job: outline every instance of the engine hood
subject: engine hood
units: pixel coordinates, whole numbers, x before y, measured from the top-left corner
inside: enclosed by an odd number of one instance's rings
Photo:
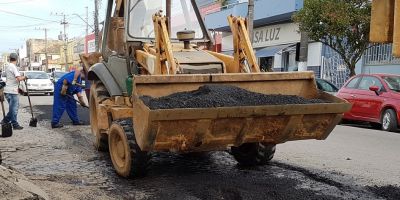
[[[27,82],[29,84],[48,84],[52,83],[50,79],[28,79]]]
[[[220,60],[212,55],[204,51],[200,50],[196,50],[192,51],[174,51],[174,56],[177,61],[178,61],[179,65],[181,68],[181,73],[188,74],[194,74],[217,73],[222,73],[224,70],[224,63]]]

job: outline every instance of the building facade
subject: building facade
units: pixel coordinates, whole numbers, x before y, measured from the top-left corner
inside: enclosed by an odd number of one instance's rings
[[[392,52],[392,44],[371,44],[369,48],[365,52],[361,60],[358,65],[357,69],[357,73],[363,73],[367,74],[376,73],[383,73],[396,74],[400,75],[400,58],[393,57]]]
[[[255,2],[254,13],[253,45],[261,70],[265,71],[268,69],[275,71],[297,71],[299,63],[299,45],[301,38],[298,25],[292,21],[292,15],[303,7],[303,0],[283,0],[279,1],[269,0],[260,0]],[[221,52],[231,55],[233,52],[233,38],[227,20],[227,15],[247,17],[248,3],[241,1],[229,1],[226,5],[209,13],[205,17],[205,22],[208,29],[217,31],[222,33]],[[315,72],[317,77],[321,76],[323,45],[318,42],[314,42],[310,41],[308,48],[308,56],[307,69]]]
[[[60,47],[62,46],[62,42],[57,40],[49,40],[39,39],[30,39],[26,41],[26,60],[24,64],[24,68],[21,70],[34,70],[49,71],[56,70],[60,69],[60,64],[55,64],[47,65],[46,63],[55,62],[52,60],[57,60],[60,56]],[[47,48],[45,47],[47,42]],[[47,59],[46,57],[47,54]]]

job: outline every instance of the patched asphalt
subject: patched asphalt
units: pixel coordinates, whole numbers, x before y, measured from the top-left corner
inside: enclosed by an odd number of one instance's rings
[[[357,178],[336,172],[307,168],[301,166],[288,164],[274,159],[269,165],[251,168],[241,168],[228,152],[212,152],[201,155],[181,155],[170,153],[154,153],[148,175],[144,178],[132,179],[121,178],[114,171],[108,153],[95,151],[92,144],[93,138],[89,126],[71,126],[68,118],[64,115],[63,122],[68,125],[61,129],[51,129],[49,125],[52,106],[48,105],[35,106],[41,130],[34,133],[27,133],[22,136],[26,142],[19,146],[18,145],[7,153],[5,163],[26,174],[30,178],[63,185],[64,188],[77,188],[76,191],[85,190],[80,197],[85,198],[118,199],[270,199],[361,199],[400,199],[398,186],[391,185],[377,186],[366,186],[358,183]],[[79,113],[82,120],[88,122],[89,120],[88,110],[79,107]],[[72,196],[79,194],[73,189],[69,189],[64,192]],[[52,192],[52,184],[47,184],[47,193]]]

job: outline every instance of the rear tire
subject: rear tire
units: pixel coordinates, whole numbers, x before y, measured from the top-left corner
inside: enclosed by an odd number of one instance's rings
[[[276,149],[276,145],[275,144],[267,143],[246,143],[244,144],[243,144],[238,147],[231,147],[231,153],[237,161],[238,161],[240,165],[245,166],[249,166],[264,165],[268,163],[273,157]]]
[[[96,81],[91,85],[89,103],[90,119],[91,129],[92,133],[95,137],[94,145],[97,150],[102,151],[107,151],[108,149],[108,138],[107,134],[103,131],[99,129],[98,124],[98,116],[97,109],[99,104],[106,99],[110,97],[108,92],[103,84],[99,81]]]
[[[393,132],[397,131],[398,126],[397,128],[398,123],[397,120],[397,116],[396,112],[392,109],[388,109],[384,111],[382,117],[382,130],[387,131]]]
[[[145,175],[147,171],[149,165],[150,157],[149,153],[141,150],[136,141],[135,135],[133,129],[131,120],[118,120],[114,121],[109,130],[109,149],[112,162],[117,174],[123,177],[141,177]]]

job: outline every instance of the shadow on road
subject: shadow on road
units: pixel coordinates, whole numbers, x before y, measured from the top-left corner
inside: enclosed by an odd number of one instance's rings
[[[53,106],[51,105],[35,105],[34,108],[34,114],[36,118],[40,121],[51,121],[52,117],[52,112]],[[82,108],[82,107],[78,105],[78,113],[79,119],[85,123],[85,124],[89,124],[90,120],[89,111],[90,110],[86,108]],[[66,124],[72,124],[72,122],[69,118],[66,111],[65,111],[60,121],[61,123]],[[29,107],[23,107],[28,110],[26,111],[29,112],[30,112]]]

